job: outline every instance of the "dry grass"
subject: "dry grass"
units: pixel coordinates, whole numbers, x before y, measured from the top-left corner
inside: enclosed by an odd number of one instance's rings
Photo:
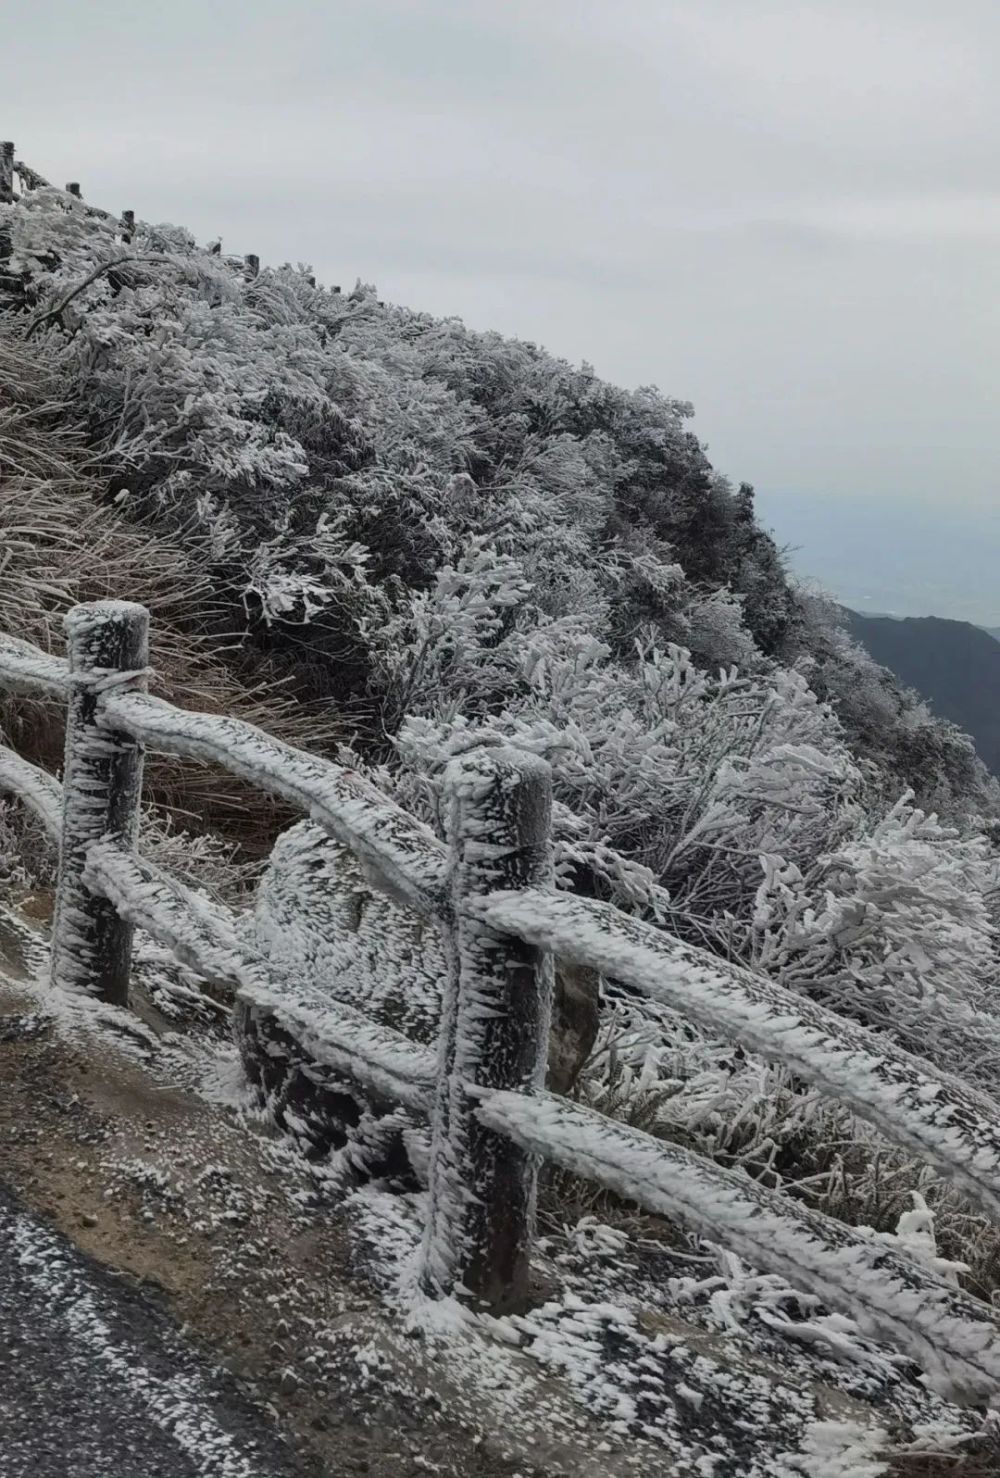
[[[1000,1451],[994,1447],[990,1450],[971,1451],[951,1454],[926,1454],[914,1453],[897,1456],[888,1455],[886,1459],[889,1465],[886,1472],[886,1478],[996,1478],[1000,1471]]]
[[[680,1083],[653,1077],[645,1087],[638,1086],[624,1062],[617,1060],[613,1038],[600,1042],[573,1095],[607,1116],[657,1138],[715,1161],[720,1167],[742,1170],[760,1183],[848,1225],[894,1234],[904,1213],[914,1209],[913,1192],[919,1192],[933,1212],[938,1256],[969,1268],[958,1279],[969,1293],[1000,1310],[1000,1227],[979,1212],[926,1164],[887,1142],[848,1111],[830,1103],[821,1107],[795,1083],[767,1080],[742,1107],[734,1100],[704,1122],[685,1105]],[[539,1220],[546,1234],[557,1233],[585,1217],[596,1217],[630,1234],[678,1248],[689,1245],[682,1231],[668,1219],[651,1214],[598,1185],[548,1164],[540,1181]]]
[[[45,344],[24,343],[11,325],[0,329],[0,629],[55,653],[62,651],[62,617],[74,603],[107,598],[135,600],[152,612],[151,660],[156,671],[154,690],[181,706],[242,717],[287,741],[317,752],[329,752],[345,734],[345,725],[327,706],[308,706],[291,695],[264,659],[249,655],[225,630],[225,613],[216,594],[206,553],[195,543],[162,536],[131,521],[104,499],[105,482],[87,453],[83,432],[60,397],[58,377]],[[148,795],[177,822],[190,830],[217,829],[251,851],[266,850],[286,815],[280,806],[225,774],[167,759],[150,762]],[[61,765],[62,731],[56,706],[19,699],[0,702],[0,726],[10,742],[27,757],[53,770]]]

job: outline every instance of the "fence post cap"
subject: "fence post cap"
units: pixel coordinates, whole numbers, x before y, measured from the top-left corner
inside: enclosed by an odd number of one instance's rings
[[[445,768],[445,780],[450,784],[466,782],[477,777],[497,778],[506,775],[512,778],[545,780],[551,776],[551,766],[543,757],[505,742],[495,743],[482,743],[451,757]]]
[[[149,609],[139,603],[116,600],[106,600],[76,604],[65,615],[63,625],[67,636],[81,635],[106,623],[139,622],[149,622]]]

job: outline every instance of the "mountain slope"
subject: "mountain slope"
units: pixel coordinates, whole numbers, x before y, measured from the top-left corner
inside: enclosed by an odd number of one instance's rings
[[[996,774],[1000,774],[1000,643],[990,634],[968,623],[935,617],[907,618],[875,617],[847,611],[849,633],[881,664],[926,698],[937,715],[951,721],[972,736],[981,759]]]

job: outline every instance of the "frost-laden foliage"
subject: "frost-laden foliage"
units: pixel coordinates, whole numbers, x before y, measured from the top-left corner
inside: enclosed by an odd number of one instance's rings
[[[394,731],[406,711],[397,683],[387,693],[379,634],[420,628],[421,596],[470,557],[472,541],[519,566],[514,582],[531,608],[547,617],[582,616],[627,664],[638,632],[652,624],[659,645],[682,644],[700,667],[762,671],[775,662],[800,664],[812,688],[833,703],[851,735],[883,773],[901,772],[923,802],[952,811],[996,808],[970,747],[870,665],[861,682],[857,657],[846,653],[834,619],[789,586],[779,549],[757,521],[751,487],[732,488],[713,468],[687,424],[692,408],[649,387],[624,391],[529,344],[382,303],[368,284],[345,295],[318,287],[307,272],[286,267],[252,276],[242,261],[202,251],[184,229],[139,223],[126,243],[114,223],[59,190],[36,189],[0,213],[34,335],[56,336],[67,382],[86,408],[91,438],[105,460],[108,495],[195,545],[217,593],[260,646],[284,654],[301,689],[371,713],[370,736]]]
[[[706,662],[742,663],[778,652],[795,622],[795,604],[772,541],[755,525],[750,490],[732,491],[685,425],[692,408],[648,388],[626,393],[529,345],[380,303],[368,286],[345,296],[315,287],[305,273],[286,268],[249,278],[241,263],[200,251],[186,231],[140,224],[129,243],[71,196],[41,188],[5,210],[12,243],[11,267],[22,274],[32,331],[60,334],[67,377],[86,405],[92,435],[108,460],[109,494],[185,534],[209,530],[219,578],[262,640],[313,658],[312,685],[358,695],[373,686],[368,636],[392,615],[406,618],[414,593],[427,589],[441,569],[461,559],[473,534],[522,561],[540,607],[554,615],[587,610],[599,593],[608,598],[607,633],[628,650],[636,627],[653,612],[670,640],[682,641]]]
[[[767,858],[749,939],[751,961],[786,982],[895,1035],[910,1051],[934,1054],[962,1076],[977,1079],[996,1093],[1000,1084],[1000,969],[991,903],[1000,882],[997,863],[984,836],[962,836],[915,808],[906,795],[887,813],[839,847],[817,857],[806,875],[784,859]]]
[[[752,907],[763,854],[776,852],[801,865],[851,831],[862,781],[828,711],[818,704],[800,677],[778,669],[767,682],[741,678],[733,668],[713,677],[696,668],[682,648],[662,650],[646,638],[630,663],[618,660],[578,617],[549,620],[495,641],[488,602],[481,620],[475,594],[458,599],[450,573],[437,609],[453,636],[439,639],[429,656],[422,633],[414,650],[395,654],[401,673],[419,668],[436,700],[434,717],[418,714],[420,687],[414,684],[399,747],[414,768],[411,803],[418,803],[424,775],[438,780],[449,755],[479,740],[507,737],[553,763],[558,801],[556,824],[563,879],[579,889],[644,909],[686,931],[721,941],[731,922]],[[494,698],[513,691],[518,696],[500,707]]]

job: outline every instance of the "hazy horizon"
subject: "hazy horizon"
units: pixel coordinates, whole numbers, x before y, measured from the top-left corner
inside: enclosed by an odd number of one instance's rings
[[[965,621],[988,628],[1000,628],[1000,530],[991,514],[966,510],[958,517],[926,503],[905,506],[850,496],[834,500],[808,500],[765,488],[758,491],[757,506],[762,524],[771,530],[779,544],[787,548],[789,566],[800,579],[812,581],[857,611],[902,616],[936,616]]]
[[[1000,547],[989,529],[1000,483],[1000,360],[995,351],[1000,304],[999,7],[984,0],[959,0],[945,10],[924,0],[785,0],[632,0],[624,5],[430,0],[416,8],[399,0],[303,0],[138,7],[111,0],[40,0],[9,27],[2,136],[15,138],[19,155],[58,183],[78,178],[88,199],[180,225],[268,261],[309,260],[325,282],[376,281],[383,297],[537,342],[626,386],[650,382],[696,406],[695,427],[722,472],[756,485],[761,513],[783,543],[801,546],[793,562],[847,599],[1000,623],[1000,599],[991,595]],[[891,529],[889,549],[870,542]]]

